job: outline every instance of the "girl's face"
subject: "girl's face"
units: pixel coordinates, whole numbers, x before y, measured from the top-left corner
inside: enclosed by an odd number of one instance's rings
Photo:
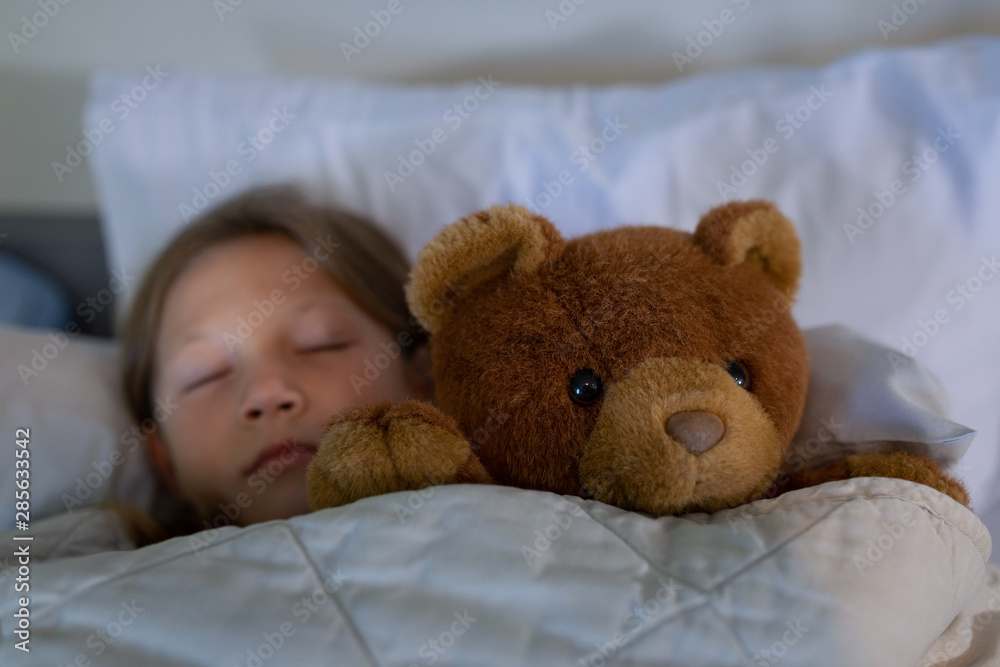
[[[159,399],[163,418],[149,445],[154,462],[171,487],[216,526],[218,516],[238,526],[307,513],[305,470],[316,449],[323,427],[333,414],[350,405],[381,399],[426,398],[429,390],[419,371],[403,359],[396,332],[389,331],[356,306],[301,247],[279,235],[245,237],[211,248],[197,256],[171,287],[163,305],[162,324],[155,342],[154,401]],[[401,335],[404,345],[413,339]]]

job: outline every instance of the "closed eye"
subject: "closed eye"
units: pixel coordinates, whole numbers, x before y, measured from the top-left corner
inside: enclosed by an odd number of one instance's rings
[[[338,342],[334,343],[330,343],[304,348],[301,351],[306,354],[315,353],[339,351],[348,347],[353,343],[350,342]]]
[[[185,393],[187,393],[199,388],[224,377],[229,373],[230,369],[228,367],[201,377],[186,386],[181,390]]]

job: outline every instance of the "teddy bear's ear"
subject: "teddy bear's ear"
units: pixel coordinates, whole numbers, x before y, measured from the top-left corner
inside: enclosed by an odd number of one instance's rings
[[[743,202],[732,202],[712,209],[702,217],[694,233],[695,244],[716,261],[725,266],[746,263],[760,271],[763,276],[790,299],[796,295],[801,269],[801,245],[793,224],[770,202],[754,200]]]
[[[564,239],[548,220],[517,205],[495,206],[468,216],[447,226],[421,250],[411,272],[406,292],[409,307],[424,329],[431,333],[439,330],[455,302],[463,292],[508,270],[518,273],[535,272],[544,262],[556,260],[565,245]]]

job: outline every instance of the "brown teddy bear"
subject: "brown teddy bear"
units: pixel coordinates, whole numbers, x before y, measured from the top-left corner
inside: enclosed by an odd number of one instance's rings
[[[449,483],[493,483],[576,495],[655,515],[721,510],[773,493],[851,476],[892,476],[929,484],[967,505],[966,491],[928,459],[902,453],[859,455],[787,478],[779,476],[784,454],[799,422],[807,391],[808,363],[805,342],[789,311],[801,271],[800,244],[793,226],[770,202],[752,201],[725,204],[704,215],[693,234],[655,226],[625,226],[566,241],[548,220],[516,205],[492,207],[449,225],[421,251],[406,288],[410,308],[430,335],[437,405],[414,400],[354,407],[332,419],[308,472],[309,498],[314,509],[345,504],[367,496]]]

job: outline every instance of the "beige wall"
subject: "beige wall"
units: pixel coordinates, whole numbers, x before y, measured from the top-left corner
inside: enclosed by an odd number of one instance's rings
[[[23,0],[0,3],[0,27],[5,38],[0,46],[0,211],[92,212],[97,207],[88,171],[79,168],[58,183],[50,163],[65,158],[65,146],[80,141],[80,111],[85,99],[88,73],[100,69],[143,69],[147,64],[234,73],[354,77],[413,82],[455,81],[489,71],[503,81],[540,84],[656,82],[721,67],[770,64],[817,65],[858,48],[921,44],[968,33],[1000,34],[1000,2],[981,0],[825,0],[718,0],[700,3],[591,0],[507,0],[503,2],[381,0],[354,2],[235,0],[105,1]],[[373,20],[372,11],[386,23],[375,38],[348,61],[339,44],[352,41],[355,28]],[[673,53],[685,53],[689,40],[709,28],[719,33],[693,62],[676,65]],[[898,30],[886,32],[896,6]]]

